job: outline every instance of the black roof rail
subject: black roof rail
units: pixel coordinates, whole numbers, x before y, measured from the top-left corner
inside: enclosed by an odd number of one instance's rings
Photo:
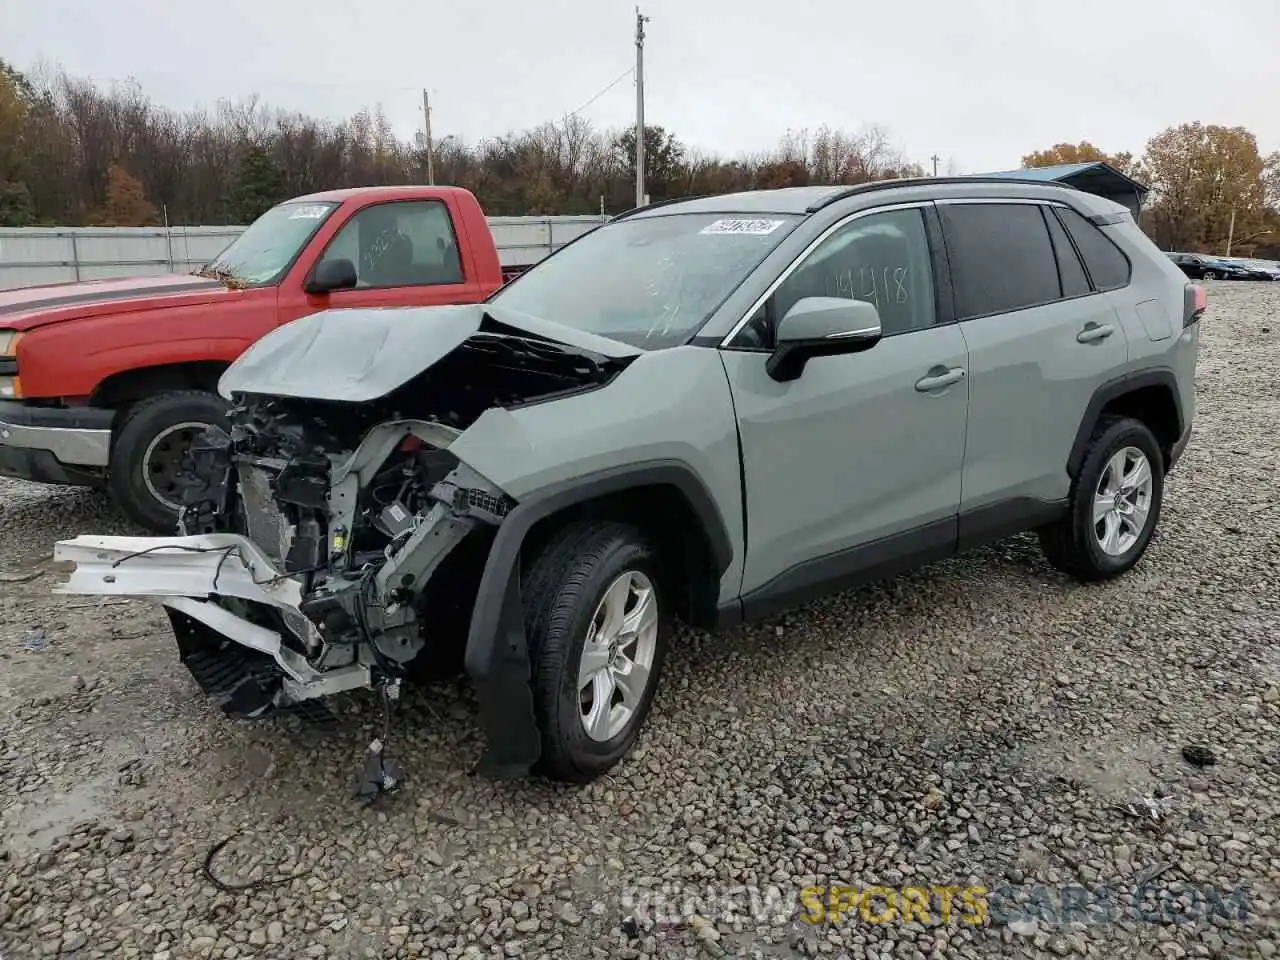
[[[1075,190],[1074,186],[1058,181],[1050,181],[1021,178],[973,175],[969,176],[928,177],[899,178],[874,181],[853,185],[844,190],[836,191],[806,208],[806,213],[814,213],[833,203],[858,194],[899,187],[938,184],[972,184],[976,183],[995,184],[1030,185],[1041,187],[1058,187]]]
[[[836,190],[806,208],[805,213],[811,214],[829,205],[854,195],[899,187],[938,184],[972,184],[976,183],[1026,185],[1040,187],[1059,187],[1072,190],[1079,189],[1065,182],[1003,176],[969,175],[965,176],[899,178],[873,181],[852,185]],[[621,220],[642,212],[680,203],[713,198],[720,195],[714,193],[688,196],[674,197],[629,209],[610,218],[610,222]]]
[[[621,220],[641,212],[663,207],[668,205],[709,198],[715,195],[693,195],[689,196],[675,197],[635,207],[614,216],[610,218],[610,222]]]

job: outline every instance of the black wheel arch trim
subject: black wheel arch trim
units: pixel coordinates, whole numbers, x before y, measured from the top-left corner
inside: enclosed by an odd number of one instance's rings
[[[1137,390],[1158,385],[1168,389],[1173,401],[1179,438],[1185,436],[1187,427],[1176,376],[1172,369],[1160,367],[1127,374],[1104,383],[1097,388],[1090,400],[1080,424],[1067,461],[1067,472],[1073,478],[1077,475],[1087,452],[1089,440],[1104,408],[1111,402]]]
[[[678,460],[653,460],[611,469],[552,485],[519,501],[498,527],[481,576],[468,634],[465,659],[466,672],[474,684],[487,745],[476,772],[494,779],[513,779],[525,776],[540,758],[541,744],[533,703],[531,661],[524,626],[520,558],[527,535],[539,521],[566,508],[604,496],[646,486],[669,485],[679,489],[701,520],[719,576],[723,576],[734,556],[727,526],[707,487],[691,467]]]

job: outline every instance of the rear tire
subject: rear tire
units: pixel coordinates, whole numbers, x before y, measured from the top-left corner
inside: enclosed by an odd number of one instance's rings
[[[525,570],[522,586],[526,629],[533,668],[532,686],[542,745],[539,771],[555,780],[584,783],[609,770],[631,749],[652,705],[672,627],[671,609],[659,573],[656,552],[635,527],[612,521],[579,521],[566,526],[549,540]]]
[[[115,434],[110,460],[109,479],[111,492],[130,521],[156,533],[174,533],[177,527],[178,513],[183,497],[180,476],[192,441],[212,425],[227,430],[227,404],[215,394],[193,390],[166,392],[139,402],[130,409]]]
[[[1097,425],[1071,489],[1068,516],[1038,531],[1042,548],[1052,566],[1082,581],[1098,581],[1113,578],[1131,569],[1144,554],[1158,522],[1163,498],[1164,462],[1158,443],[1148,426],[1130,417],[1103,417]]]

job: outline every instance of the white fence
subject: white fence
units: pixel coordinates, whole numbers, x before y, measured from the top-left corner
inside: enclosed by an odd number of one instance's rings
[[[246,228],[242,226],[177,226],[169,228],[0,228],[0,290],[49,283],[171,273],[188,273],[211,260]],[[533,263],[608,219],[598,216],[567,216],[559,217],[493,217],[488,220],[503,266],[525,266]]]

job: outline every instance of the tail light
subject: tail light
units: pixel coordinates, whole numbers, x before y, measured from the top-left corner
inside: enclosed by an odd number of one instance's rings
[[[1207,310],[1207,292],[1204,288],[1196,284],[1189,283],[1185,285],[1184,298],[1184,328],[1190,326],[1198,321]]]

